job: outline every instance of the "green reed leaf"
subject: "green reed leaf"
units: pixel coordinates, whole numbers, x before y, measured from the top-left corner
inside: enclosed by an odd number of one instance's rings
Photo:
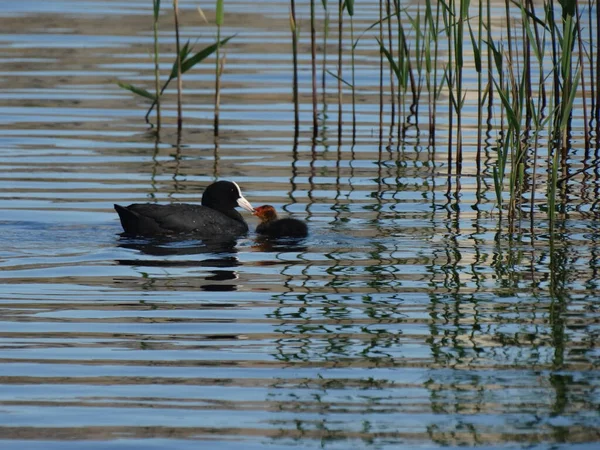
[[[122,88],[128,90],[133,93],[140,96],[144,97],[152,101],[155,101],[156,97],[151,93],[145,89],[136,87],[130,84],[125,83],[121,82],[117,82],[118,85]]]
[[[236,35],[232,35],[220,41],[219,43],[215,43],[198,52],[192,56],[188,56],[192,53],[188,40],[180,52],[180,57],[182,61],[181,67],[182,73],[185,73],[193,67],[208,57],[216,51],[218,46],[223,46]],[[177,61],[174,61],[172,69],[168,81],[177,78]]]
[[[377,39],[376,37],[376,39],[379,44],[381,53],[384,53],[390,64],[399,81],[403,81],[401,79],[401,74],[400,69],[397,64],[394,60],[391,54],[385,47],[382,42]]]
[[[559,151],[555,149],[552,159],[552,164],[550,170],[550,179],[548,185],[548,190],[547,194],[548,200],[548,215],[550,222],[551,229],[553,228],[555,216],[556,208],[556,200],[558,181]]]
[[[473,49],[475,66],[477,73],[481,73],[482,69],[481,50],[477,44],[477,40],[476,39],[473,31],[470,22],[468,22],[468,26],[471,39],[471,41]]]
[[[188,40],[185,44],[180,50],[179,58],[181,61],[185,61],[185,60],[191,51],[190,45],[190,41]],[[176,59],[173,64],[172,69],[167,82],[178,77],[178,68],[177,59]],[[183,69],[183,63],[182,65],[182,73],[186,72]]]
[[[502,88],[496,81],[495,79],[492,79],[500,96],[503,105],[506,111],[509,122],[512,127],[516,130],[520,129],[520,124],[515,111],[511,104],[509,99],[506,93]]]
[[[355,45],[355,47],[362,38],[366,33],[380,24],[388,20],[393,17],[397,13],[395,12],[392,13],[382,18],[382,19],[375,22],[365,29],[357,39]]]
[[[223,46],[231,39],[237,35],[233,35],[224,39],[205,48],[187,59],[183,60],[182,67],[182,73],[185,73],[197,64],[205,59],[209,56],[216,51],[218,46]]]
[[[493,40],[489,40],[491,41],[484,41],[487,45],[492,51],[493,56],[496,67],[498,73],[502,73],[503,61],[502,57],[502,53],[497,49]]]
[[[327,73],[335,78],[348,86],[348,87],[353,88],[353,85],[342,78],[339,77],[334,73],[329,70],[326,70]]]
[[[575,75],[571,89],[569,93],[569,96],[563,110],[564,112],[562,118],[561,116],[560,130],[563,131],[566,129],[573,106],[576,94],[577,89],[581,76],[581,67],[578,67],[577,71]]]
[[[538,62],[541,62],[542,57],[537,38],[534,34],[531,23],[527,18],[528,16],[525,8],[522,4],[520,5],[522,16],[522,22],[524,25],[527,36],[536,58]]]
[[[495,187],[496,200],[499,208],[501,208],[502,202],[502,198],[501,194],[502,190],[502,186],[499,174],[498,169],[495,165],[493,169],[494,189]]]
[[[518,182],[520,186],[522,186],[524,182],[525,178],[525,164],[522,162],[520,162],[518,166]]]
[[[346,0],[345,2],[349,15],[352,16],[354,15],[354,0]]]
[[[537,23],[544,28],[548,30],[550,30],[550,29],[545,22],[531,12],[527,10],[525,10],[526,15],[532,20]],[[510,0],[510,2],[514,5],[519,8],[522,8],[522,1]]]
[[[575,16],[575,12],[576,0],[558,0],[562,8],[562,15],[564,19],[568,16],[573,17]]]

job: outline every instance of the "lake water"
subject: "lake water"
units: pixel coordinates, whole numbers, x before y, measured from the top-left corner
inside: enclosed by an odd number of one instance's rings
[[[239,33],[227,44],[219,140],[212,135],[214,60],[196,67],[184,76],[184,129],[178,146],[174,89],[168,90],[163,108],[166,124],[158,142],[144,123],[145,103],[116,85],[117,80],[152,89],[152,25],[150,0],[0,2],[0,449],[309,449],[380,449],[458,447],[551,449],[594,449],[600,445],[600,406],[599,221],[588,209],[594,199],[581,198],[551,236],[545,214],[526,219],[523,233],[509,233],[506,221],[494,208],[493,180],[483,179],[489,188],[478,198],[474,173],[475,131],[465,126],[465,170],[459,198],[448,194],[445,160],[446,132],[433,148],[419,133],[410,130],[402,146],[387,138],[391,124],[387,115],[384,141],[379,140],[379,60],[369,35],[357,50],[358,119],[356,141],[352,142],[349,95],[346,89],[343,139],[337,141],[337,80],[329,76],[325,107],[320,99],[320,138],[312,145],[308,4],[297,5],[301,24],[300,62],[301,130],[294,138],[288,3],[282,1],[226,3],[224,36]],[[266,203],[309,224],[310,236],[302,240],[268,240],[251,233],[226,246],[194,239],[162,240],[124,238],[112,203],[198,201],[204,188],[215,179],[235,180],[254,207]],[[204,24],[193,2],[182,2],[182,36],[201,48],[215,41],[213,28]],[[171,68],[173,47],[171,2],[164,2],[160,34],[163,78]],[[376,2],[368,2],[357,14],[355,29],[362,32],[380,16]],[[202,5],[210,21],[215,19],[213,5]],[[243,212],[253,231],[257,220]],[[330,54],[329,70],[335,71],[335,55]]]

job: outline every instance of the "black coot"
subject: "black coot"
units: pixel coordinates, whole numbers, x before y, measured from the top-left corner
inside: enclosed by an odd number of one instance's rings
[[[248,231],[248,227],[242,216],[234,208],[239,206],[251,212],[254,210],[250,203],[244,198],[239,187],[235,182],[219,181],[208,186],[202,197],[202,205],[178,203],[166,205],[148,203],[142,204],[132,204],[126,207],[115,204],[115,209],[119,215],[125,233],[133,235],[150,236],[169,235],[181,233],[191,233],[199,236],[242,235]]]
[[[305,223],[297,219],[287,218],[278,219],[276,211],[274,207],[270,205],[258,206],[254,211],[254,213],[262,222],[257,226],[256,231],[257,233],[272,237],[306,237],[308,234],[308,229]]]

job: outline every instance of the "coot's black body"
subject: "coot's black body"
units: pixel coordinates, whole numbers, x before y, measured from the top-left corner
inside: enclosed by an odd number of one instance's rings
[[[187,204],[179,203],[163,205],[149,203],[141,204],[133,204],[125,207],[115,204],[114,207],[118,214],[125,233],[132,235],[147,236],[156,236],[186,233],[199,236],[242,235],[248,231],[248,227],[242,216],[233,208],[240,206],[252,212],[253,208],[243,196],[239,187],[235,182],[220,181],[209,185],[202,196],[202,205]]]
[[[307,224],[297,219],[287,218],[278,219],[275,208],[269,205],[264,205],[256,208],[254,214],[258,216],[261,220],[261,223],[257,226],[256,231],[257,233],[271,237],[279,238],[280,237],[306,237],[308,234],[308,229]]]

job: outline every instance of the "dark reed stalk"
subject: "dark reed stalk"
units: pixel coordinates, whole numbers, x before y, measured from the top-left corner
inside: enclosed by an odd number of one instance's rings
[[[329,32],[330,18],[330,14],[327,7],[327,0],[322,0],[322,3],[325,14],[324,25],[323,39],[322,66],[322,75],[321,84],[323,100],[324,105],[326,101],[326,88],[327,66],[327,44]]]
[[[513,54],[513,50],[512,43],[510,39],[512,35],[512,28],[511,21],[510,8],[511,0],[505,0],[505,8],[506,28],[506,32],[508,43],[507,42],[508,48],[508,58],[514,62]]]
[[[214,126],[213,128],[214,136],[218,136],[219,134],[220,99],[221,85],[221,76],[224,65],[224,57],[222,62],[220,56],[221,27],[224,21],[224,4],[223,0],[217,0],[216,5],[216,13],[217,41],[215,69],[215,86],[214,109]]]
[[[354,23],[353,19],[354,13],[354,0],[346,0],[346,5],[350,18],[350,28],[351,50],[351,84],[352,106],[352,140],[354,144],[356,137],[356,102],[355,79],[355,56],[354,33]]]
[[[576,24],[576,31],[578,50],[578,61],[579,65],[582,69],[581,74],[581,91],[584,127],[584,133],[585,138],[584,140],[585,152],[584,167],[589,157],[590,149],[590,134],[588,118],[588,112],[587,89],[584,67],[585,67],[584,58],[585,52],[583,46],[583,41],[581,23],[581,17],[577,1],[575,4],[575,16],[577,17]]]
[[[521,5],[523,28],[527,37],[526,40],[529,58],[531,62],[531,52],[537,63],[538,83],[537,99],[534,99],[530,80],[528,81],[529,85],[528,100],[528,108],[530,108],[531,120],[533,124],[533,132],[531,138],[533,142],[532,167],[530,191],[530,203],[529,207],[530,215],[530,233],[533,239],[534,233],[534,221],[535,195],[537,183],[537,167],[539,144],[539,135],[545,125],[543,113],[545,107],[544,74],[544,69],[543,64],[545,53],[545,40],[541,41],[537,27],[537,22],[531,18],[535,17],[533,2],[529,0],[526,5]],[[530,67],[528,70],[528,77],[531,78],[533,72]]]
[[[593,50],[596,46],[594,38],[594,27],[592,14],[592,10],[597,9],[592,7],[592,2],[595,4],[594,0],[588,0],[587,5],[587,21],[588,25],[586,28],[588,31],[588,35],[587,39],[589,51],[586,53],[588,57],[589,78],[590,80],[589,87],[590,85],[590,115],[589,126],[591,127],[595,116],[594,114],[596,101],[596,91],[595,62]],[[589,138],[591,138],[591,129]]]
[[[503,157],[503,163],[504,167],[501,181],[504,185],[504,175],[506,175],[506,168],[509,163],[511,164],[509,172],[507,215],[510,233],[514,233],[514,225],[516,205],[516,181],[518,173],[518,165],[520,161],[517,160],[514,154],[520,152],[521,116],[521,110],[520,106],[523,96],[519,96],[518,81],[518,55],[513,54],[513,44],[512,23],[510,13],[510,0],[505,0],[506,27],[507,31],[506,40],[508,49],[507,60],[507,78],[506,85],[499,90],[499,92],[509,124],[505,137]]]
[[[292,154],[291,174],[290,181],[290,191],[288,192],[288,196],[292,204],[297,203],[296,198],[294,194],[298,189],[298,164],[299,160],[298,155],[298,145],[299,143],[297,138],[295,138],[293,143]]]
[[[548,181],[548,188],[547,192],[548,202],[548,216],[551,234],[553,234],[555,224],[556,212],[556,205],[558,173],[559,157],[559,153],[558,149],[554,149],[551,154],[550,178]]]
[[[598,87],[598,83],[600,83],[600,8],[596,7],[595,9],[596,13],[596,20],[595,24],[596,36],[596,73],[595,82],[596,87],[595,108],[594,112],[595,122],[596,153],[596,157],[599,157],[598,152],[600,145],[598,145],[598,141],[600,138],[600,87]]]
[[[541,48],[542,43],[545,45],[546,40],[545,35],[547,28],[543,27],[543,22],[533,19],[537,18],[534,5],[533,0],[527,0],[528,4],[528,9],[533,22],[533,28],[535,39],[532,37],[530,37],[530,41],[536,43],[537,48]],[[540,83],[538,87],[540,90],[540,98],[542,101],[542,109],[546,107],[546,83],[540,78]],[[544,37],[543,42],[540,38],[540,33],[539,28],[541,24],[544,31]],[[539,68],[543,71],[543,66]]]
[[[431,0],[426,0],[425,5],[424,30],[424,43],[423,47],[424,51],[425,77],[425,83],[427,91],[428,116],[429,120],[428,127],[428,137],[429,147],[432,143],[433,127],[433,106],[435,92],[432,83],[432,42],[434,42],[434,34],[433,15],[431,5]]]
[[[179,0],[173,0],[174,14],[175,25],[176,41],[177,67],[177,127],[178,135],[181,135],[182,127],[182,92],[183,88],[182,81],[182,62],[180,46],[179,25]]]
[[[175,148],[175,153],[173,156],[175,163],[173,170],[172,181],[173,179],[173,190],[169,193],[168,197],[172,199],[174,195],[180,191],[179,182],[179,178],[181,167],[182,156],[181,147],[181,139],[182,137],[180,133],[178,133],[177,136]]]
[[[409,81],[412,93],[412,102],[410,107],[411,115],[417,115],[418,111],[417,103],[418,101],[418,91],[410,59],[410,52],[406,43],[406,39],[400,18],[396,15],[398,22],[398,61],[396,61],[390,52],[385,46],[382,41],[382,19],[376,22],[380,27],[380,36],[376,38],[381,54],[381,59],[385,55],[398,82],[398,134],[399,140],[403,138],[405,134],[401,112],[404,106]],[[383,93],[383,69],[380,63],[379,79],[380,89],[380,117],[382,115]],[[409,124],[410,120],[407,117],[405,124]],[[384,121],[380,118],[380,125]],[[390,20],[389,16],[386,20]],[[380,14],[382,14],[381,7]]]
[[[338,68],[337,72],[338,90],[338,141],[341,141],[342,131],[342,80],[343,72],[342,58],[343,22],[343,16],[344,0],[338,0]]]
[[[560,76],[562,83],[560,110],[561,152],[562,177],[566,177],[568,173],[568,137],[570,133],[571,121],[572,103],[569,99],[574,94],[579,78],[575,79],[573,76],[573,54],[575,34],[576,30],[575,25],[575,0],[562,2],[562,34],[560,34],[558,39],[561,51],[560,64]],[[577,76],[580,77],[581,73],[581,67],[579,67]]]
[[[550,107],[552,111],[552,119],[549,125],[548,140],[548,147],[547,170],[548,176],[546,194],[548,207],[547,211],[551,234],[553,234],[556,212],[556,200],[558,184],[557,168],[559,161],[558,155],[559,151],[555,148],[558,141],[558,120],[560,105],[558,64],[557,33],[554,15],[553,5],[545,0],[544,7],[546,23],[549,29],[550,37],[552,67],[553,87],[552,95],[550,97]]]
[[[220,146],[219,139],[215,139],[214,141],[213,162],[213,180],[216,181],[219,179],[219,169],[220,155],[219,157],[220,150]]]
[[[529,150],[532,126],[533,112],[531,78],[531,57],[529,40],[527,36],[522,36],[522,42],[524,42],[523,57],[524,58],[522,88],[520,92],[522,100],[522,105],[525,115],[525,133],[518,137],[520,145],[517,149],[517,158],[518,156],[517,167],[518,171],[516,179],[515,198],[515,212],[517,213],[519,222],[519,229],[523,211],[521,207],[524,193],[527,187],[526,184],[531,162],[529,156]],[[523,29],[521,33],[525,34]]]
[[[487,87],[487,114],[486,123],[491,124],[493,116],[494,96],[494,84],[490,80],[491,76],[491,72],[493,65],[493,53],[489,49],[489,44],[486,49],[487,59],[488,80]],[[488,24],[487,29],[486,38],[488,43],[492,41],[492,31],[490,26],[491,22],[491,0],[486,0],[486,23]]]
[[[384,68],[383,70],[384,53],[380,51],[379,83],[379,144],[381,148],[383,136],[383,127],[384,105],[383,80],[383,76]],[[383,0],[379,0],[379,41],[383,46]]]
[[[441,1],[436,2],[435,17],[433,14],[433,10],[431,6],[431,0],[427,0],[426,5],[426,14],[429,18],[429,42],[433,41],[433,65],[431,62],[431,56],[428,57],[428,70],[429,74],[433,73],[433,80],[432,95],[430,92],[429,107],[429,114],[430,118],[429,125],[429,146],[435,146],[435,136],[436,130],[435,126],[437,114],[437,103],[439,92],[440,92],[438,80],[439,44],[439,30]],[[428,42],[427,49],[431,48]]]
[[[418,111],[418,105],[420,102],[423,86],[423,68],[425,56],[425,38],[427,30],[427,25],[421,14],[421,6],[418,5],[416,17],[414,18],[407,14],[415,33],[414,35],[415,63],[417,75],[416,92],[413,93],[413,100],[416,106],[412,111],[415,119],[415,125],[418,125],[419,116]],[[412,84],[412,88],[415,89],[414,84]],[[414,73],[413,69],[410,73]]]
[[[588,14],[587,20],[588,26],[586,27],[589,31],[588,37],[590,82],[590,118],[589,122],[590,130],[588,137],[590,143],[594,142],[594,157],[596,162],[598,159],[600,148],[597,129],[598,119],[596,113],[597,103],[596,98],[596,94],[600,80],[597,75],[597,72],[600,61],[600,54],[592,52],[594,48],[598,49],[598,42],[595,38],[593,30],[596,29],[596,33],[600,33],[598,29],[598,22],[594,27],[594,19],[592,15],[592,10],[596,10],[596,18],[600,13],[597,8],[591,7],[597,3],[592,0],[588,0],[587,6]],[[598,191],[600,184],[597,182],[600,175],[598,165],[594,162],[594,175],[595,181],[594,186],[595,194],[594,198],[598,198]],[[585,172],[583,181],[584,189],[587,184],[588,179],[593,177]],[[593,125],[596,120],[596,126]]]
[[[532,96],[531,69],[531,49],[530,34],[525,31],[526,26],[521,27],[522,32],[523,52],[524,76],[523,82],[525,83],[524,92],[525,98],[523,99],[525,106],[525,111],[526,115],[525,120],[525,134],[523,137],[523,141],[527,141],[530,135],[532,128],[532,122],[533,108],[532,103],[533,101]]]
[[[215,91],[215,104],[214,127],[213,129],[214,133],[214,137],[219,136],[220,109],[221,87],[221,79],[224,69],[226,61],[226,55],[222,55],[224,56],[218,59],[217,60],[216,76]]]
[[[465,19],[468,15],[469,0],[460,0],[458,10],[458,20],[453,28],[454,30],[454,40],[455,49],[454,53],[456,70],[455,71],[456,95],[456,103],[455,105],[457,118],[456,163],[456,172],[459,177],[462,172],[462,166],[463,162],[462,153],[462,106],[464,101],[463,92],[463,72],[464,60],[463,55],[464,33],[464,27]],[[454,10],[454,15],[457,12],[455,3],[453,0]]]
[[[311,60],[312,82],[312,99],[313,121],[313,139],[317,139],[318,131],[317,91],[316,57],[316,41],[315,18],[315,0],[310,0],[310,24],[311,30],[310,34],[311,38]]]
[[[402,96],[405,100],[408,88],[410,82],[411,97],[412,99],[409,107],[410,115],[404,119],[405,123],[403,126],[401,135],[404,136],[406,124],[410,124],[410,116],[417,116],[418,114],[418,91],[411,60],[410,50],[400,16],[400,10],[397,9],[396,14],[398,25],[398,56],[399,64],[403,86],[403,92]],[[397,1],[398,9],[400,6],[400,0]],[[401,124],[400,120],[398,125],[400,130]]]
[[[444,4],[442,17],[444,20],[444,27],[447,39],[448,39],[448,60],[447,69],[445,73],[449,96],[451,101],[448,102],[448,132],[447,155],[447,175],[448,183],[446,196],[449,197],[453,162],[452,148],[453,142],[453,124],[454,116],[452,113],[452,105],[455,100],[453,88],[454,83],[453,79],[454,69],[454,65],[452,64],[454,47],[452,41],[452,25],[450,21],[453,16],[451,12],[451,8],[454,3],[453,2],[449,5]]]
[[[552,66],[556,69],[552,70],[553,82],[553,88],[552,93],[554,100],[554,105],[560,105],[560,93],[561,89],[560,84],[560,79],[558,67],[559,67],[558,54],[558,40],[557,35],[558,33],[555,21],[553,3],[546,0],[544,3],[544,7],[546,15],[546,22],[551,32]],[[555,119],[554,130],[558,130],[558,120],[559,114],[555,111]],[[556,139],[558,136],[551,136],[551,139]],[[549,158],[549,164],[551,162]]]
[[[398,136],[398,142],[400,143],[403,136],[402,124],[404,123],[405,101],[407,86],[406,75],[404,58],[405,54],[403,50],[403,41],[401,15],[401,9],[400,0],[394,0],[394,16],[395,14],[398,29],[397,34],[397,47],[398,61],[396,74],[397,76],[397,94],[398,116],[398,128],[397,132]]]
[[[504,82],[504,59],[502,49],[497,47],[492,39],[488,43],[488,49],[494,56],[495,67],[498,75],[498,80],[493,78],[490,69],[490,77],[498,93],[501,100],[501,114],[506,116],[508,120],[508,126],[505,132],[502,126],[502,140],[498,143],[497,161],[493,168],[493,175],[497,206],[500,213],[502,213],[503,207],[503,194],[505,183],[505,176],[510,153],[515,135],[518,136],[520,123],[515,109],[514,98],[514,74],[512,71],[512,61],[507,57],[507,63],[510,67],[507,71],[507,76],[508,80]]]
[[[154,64],[155,86],[156,112],[157,118],[156,129],[156,133],[160,135],[161,125],[161,115],[160,92],[160,82],[159,59],[158,30],[158,25],[160,10],[160,0],[153,0],[153,28],[154,50]]]
[[[477,146],[475,159],[476,165],[477,188],[476,190],[477,204],[479,204],[481,198],[480,194],[481,190],[481,158],[483,115],[483,78],[482,57],[481,52],[483,40],[483,36],[482,35],[484,27],[483,18],[483,2],[480,0],[478,11],[478,30],[476,44],[474,38],[472,38],[473,42],[475,62],[475,66],[477,73],[478,99],[477,100]],[[470,36],[473,36],[472,31]]]
[[[562,33],[558,28],[557,24],[554,20],[554,14],[553,5],[549,3],[544,4],[546,15],[546,22],[551,38],[552,61],[557,63],[552,66],[554,89],[552,115],[552,122],[550,129],[548,168],[549,177],[547,186],[548,214],[551,230],[554,229],[560,191],[560,187],[567,186],[560,181],[568,179],[568,141],[570,134],[570,125],[574,100],[576,95],[578,84],[581,80],[582,66],[578,66],[574,76],[572,65],[575,31],[575,2],[564,2],[562,14]],[[561,211],[565,208],[566,195],[561,195],[562,202]],[[558,173],[562,168],[562,176],[559,180]]]
[[[510,160],[511,164],[510,177],[510,195],[508,219],[511,233],[515,232],[521,215],[520,205],[525,175],[525,164],[527,160],[527,137],[530,131],[530,107],[527,87],[530,83],[528,43],[525,36],[525,31],[521,29],[521,35],[522,48],[515,47],[515,55],[516,61],[515,65],[509,64],[511,85],[511,94],[513,107],[516,112],[519,126],[515,128],[510,149]],[[514,37],[515,42],[519,42],[518,36]],[[515,36],[518,28],[514,30]],[[523,63],[521,70],[521,61]]]
[[[160,145],[160,138],[158,132],[154,137],[154,143],[152,157],[152,168],[150,178],[151,191],[147,194],[153,201],[157,201],[156,194],[159,192],[157,179],[158,173],[158,169],[160,165],[158,158]]]
[[[510,150],[510,165],[508,217],[511,228],[514,227],[516,216],[520,211],[519,205],[521,196],[521,190],[524,183],[525,167],[527,152],[527,142],[524,137],[523,127],[524,125],[523,120],[527,113],[527,97],[526,90],[529,67],[525,63],[522,69],[519,69],[519,64],[509,60],[508,63],[508,82],[507,91],[503,93],[505,97],[509,96],[510,107],[505,107],[507,115],[509,119],[509,133],[506,140],[509,144]],[[520,62],[519,52],[515,49],[515,56]]]
[[[291,0],[290,19],[290,26],[292,34],[292,46],[293,68],[293,87],[294,121],[295,136],[298,136],[299,130],[299,107],[298,84],[298,35],[296,23],[296,19],[295,0]]]
[[[390,129],[393,129],[395,124],[396,106],[396,97],[395,90],[394,73],[392,68],[390,64],[389,76],[390,78],[390,108],[391,106],[390,116],[391,120]],[[388,36],[388,46],[389,52],[393,60],[394,57],[392,24],[391,15],[392,17],[391,4],[391,0],[386,0],[386,9]]]

